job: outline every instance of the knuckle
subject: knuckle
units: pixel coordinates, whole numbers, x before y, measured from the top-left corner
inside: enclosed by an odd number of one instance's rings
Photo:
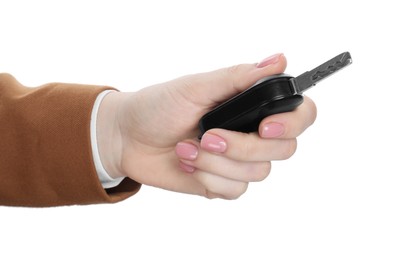
[[[227,194],[224,194],[224,199],[231,200],[235,200],[245,193],[248,188],[248,184],[247,182],[244,182],[237,184],[229,190]]]
[[[242,133],[242,139],[240,139],[244,141],[239,142],[240,148],[241,149],[237,149],[237,159],[241,160],[242,161],[251,161],[255,154],[259,148],[258,138],[255,134],[250,134]]]
[[[218,194],[214,193],[207,189],[205,189],[205,191],[203,195],[205,197],[208,199],[212,200],[213,199],[220,198],[222,197]]]
[[[218,198],[229,200],[234,200],[240,197],[247,190],[248,186],[248,182],[242,181],[236,181],[229,180],[225,181],[220,181],[213,182],[213,181],[202,184],[204,185],[203,194],[203,196],[209,199],[213,199]]]
[[[317,107],[315,103],[313,102],[312,101],[311,116],[311,126],[314,123],[317,117]]]
[[[287,147],[286,147],[283,155],[283,159],[288,159],[292,156],[293,156],[296,151],[297,147],[297,140],[298,139],[295,138],[287,140]]]
[[[229,83],[230,81],[231,86],[239,91],[242,91],[241,87],[242,87],[240,83],[242,80],[243,75],[245,75],[245,72],[248,71],[248,67],[249,68],[247,64],[239,64],[227,68],[224,70],[225,76],[228,80]]]
[[[236,65],[228,67],[226,71],[227,71],[227,72],[230,76],[237,75],[235,74],[239,73],[240,70],[242,66],[240,65]]]
[[[243,143],[242,142],[242,147],[239,152],[239,156],[241,160],[247,160],[253,156],[254,150],[253,143],[248,141]]]
[[[254,182],[258,182],[262,181],[267,178],[271,170],[271,162],[267,161],[269,162],[262,162],[258,163],[258,164],[252,173],[250,181]]]
[[[308,105],[309,109],[309,116],[308,121],[309,119],[309,125],[312,125],[315,121],[317,117],[317,107],[313,100],[308,97],[305,97],[305,101]]]

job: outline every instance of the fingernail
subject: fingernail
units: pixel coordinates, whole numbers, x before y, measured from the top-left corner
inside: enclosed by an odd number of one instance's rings
[[[192,173],[197,169],[193,167],[186,164],[182,162],[179,162],[179,167],[183,170],[188,173]]]
[[[275,54],[266,58],[260,62],[255,66],[258,68],[262,68],[272,64],[274,64],[278,62],[280,58],[283,54],[279,53],[280,54]]]
[[[226,151],[227,147],[226,141],[220,137],[216,135],[210,134],[204,134],[201,140],[201,147],[206,150],[211,152],[222,153]]]
[[[276,123],[269,123],[264,125],[261,131],[261,137],[266,138],[274,138],[279,137],[283,134],[285,129],[283,125],[284,124]]]
[[[181,142],[176,145],[175,150],[176,153],[179,158],[189,160],[194,160],[196,159],[198,154],[198,150],[196,146],[189,143]]]

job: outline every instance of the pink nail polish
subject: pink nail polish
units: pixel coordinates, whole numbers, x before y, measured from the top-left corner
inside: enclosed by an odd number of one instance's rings
[[[196,159],[198,154],[198,150],[196,146],[192,144],[183,142],[181,142],[176,145],[175,150],[176,153],[179,158],[189,160],[194,160]]]
[[[204,134],[201,140],[201,147],[206,150],[211,152],[222,153],[226,151],[227,147],[226,141],[220,137],[216,135],[210,134]]]
[[[266,138],[275,138],[279,137],[284,134],[285,129],[283,125],[284,124],[276,123],[269,123],[264,125],[261,131],[261,137]]]
[[[268,57],[263,60],[256,65],[257,68],[262,68],[272,64],[279,62],[280,57],[284,54],[275,54],[273,55]]]
[[[193,167],[186,164],[182,162],[179,162],[179,167],[183,170],[188,173],[192,173],[197,169]]]

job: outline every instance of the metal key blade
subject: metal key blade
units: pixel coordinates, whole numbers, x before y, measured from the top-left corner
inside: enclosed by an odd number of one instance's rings
[[[352,59],[349,52],[344,52],[310,71],[308,71],[291,80],[295,93],[293,94],[300,94],[308,89],[313,86],[321,80],[329,76],[335,72],[343,68],[352,63]]]

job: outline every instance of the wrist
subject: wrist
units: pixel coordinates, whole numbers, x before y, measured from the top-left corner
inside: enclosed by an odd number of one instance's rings
[[[123,146],[122,138],[119,123],[119,112],[127,93],[115,92],[111,92],[104,97],[101,103],[98,111],[96,129],[97,139],[97,143],[101,162],[108,175],[113,178],[126,177],[126,174],[122,171],[121,165]]]

